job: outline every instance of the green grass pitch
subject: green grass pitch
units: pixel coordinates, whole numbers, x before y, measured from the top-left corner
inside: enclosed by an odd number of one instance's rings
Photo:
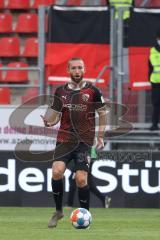
[[[78,230],[74,229],[69,221],[69,217],[72,210],[64,209],[65,216],[64,219],[59,221],[57,228],[52,229],[48,229],[47,226],[48,221],[51,215],[54,210],[50,208],[24,208],[0,207],[0,239],[5,240],[84,240],[152,240],[160,240],[160,209],[114,209],[112,208],[108,209],[96,208],[90,210],[92,214],[93,220],[91,227],[87,230]]]

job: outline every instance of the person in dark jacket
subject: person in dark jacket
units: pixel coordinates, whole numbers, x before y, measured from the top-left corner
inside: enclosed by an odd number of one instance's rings
[[[156,35],[156,42],[154,46],[150,49],[149,64],[149,68],[150,72],[149,75],[149,79],[151,83],[151,89],[152,107],[153,108],[152,115],[152,125],[150,129],[151,131],[155,131],[159,129],[158,125],[159,121],[160,113],[160,31],[158,31]]]

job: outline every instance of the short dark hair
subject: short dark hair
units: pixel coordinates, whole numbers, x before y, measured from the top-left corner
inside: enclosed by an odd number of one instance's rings
[[[78,57],[72,57],[68,62],[68,68],[69,66],[71,61],[83,61],[84,62],[82,58]]]

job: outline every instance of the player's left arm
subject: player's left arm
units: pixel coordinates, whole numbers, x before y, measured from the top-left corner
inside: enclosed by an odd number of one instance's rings
[[[104,146],[104,139],[105,131],[107,123],[107,111],[106,106],[105,106],[101,107],[102,108],[96,110],[98,114],[99,117],[98,132],[96,140],[96,148],[98,149],[102,149]]]
[[[94,99],[95,105],[95,109],[98,114],[98,134],[96,134],[95,144],[97,149],[102,149],[104,146],[104,139],[105,131],[107,123],[107,106],[102,94],[100,90],[96,87],[94,87],[95,92]]]

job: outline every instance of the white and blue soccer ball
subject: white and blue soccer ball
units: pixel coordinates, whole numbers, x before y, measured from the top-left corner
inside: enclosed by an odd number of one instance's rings
[[[76,209],[71,213],[70,220],[72,223],[73,227],[75,227],[77,229],[85,229],[89,227],[92,221],[92,217],[90,212],[87,209],[83,208],[78,208]]]

